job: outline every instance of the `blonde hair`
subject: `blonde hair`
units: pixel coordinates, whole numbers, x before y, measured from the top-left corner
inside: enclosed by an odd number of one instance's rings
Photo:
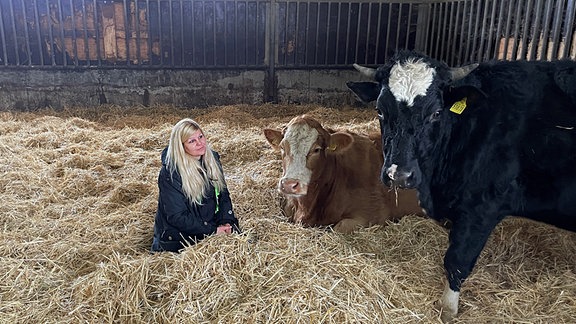
[[[200,160],[194,158],[185,152],[183,143],[195,132],[199,130],[205,135],[199,124],[190,118],[186,118],[179,121],[173,128],[170,137],[166,158],[166,164],[171,176],[175,170],[180,174],[182,181],[182,190],[191,203],[201,204],[202,198],[206,196],[208,181],[216,188],[220,191],[226,187],[223,173],[217,162],[213,150],[206,141],[206,152],[203,157],[203,166]]]

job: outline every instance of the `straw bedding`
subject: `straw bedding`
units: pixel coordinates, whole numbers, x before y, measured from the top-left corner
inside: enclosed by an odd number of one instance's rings
[[[264,127],[282,127],[294,116],[308,112],[328,126],[362,132],[377,130],[374,111],[349,108],[333,109],[319,106],[243,105],[194,110],[165,107],[109,107],[0,113],[0,202],[0,323],[417,323],[440,323],[434,304],[443,289],[442,257],[447,245],[447,232],[431,220],[410,215],[385,227],[375,226],[345,236],[326,229],[306,228],[288,223],[279,208],[280,197],[275,188],[281,170],[279,155],[269,148],[261,132]],[[526,220],[510,218],[497,227],[479,259],[475,270],[464,286],[458,323],[576,323],[576,234]],[[179,254],[148,254],[156,205],[160,150],[166,145],[172,125],[183,117],[192,117],[202,124],[214,148],[221,154],[236,213],[243,228],[244,235],[213,236]]]

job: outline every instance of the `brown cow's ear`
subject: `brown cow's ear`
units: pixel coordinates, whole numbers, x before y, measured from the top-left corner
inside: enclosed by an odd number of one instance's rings
[[[263,130],[264,135],[268,142],[270,144],[273,149],[278,150],[279,148],[280,142],[282,141],[283,137],[282,132],[278,130],[270,129],[269,130],[268,128]]]
[[[337,132],[332,134],[331,133],[329,146],[325,149],[329,152],[336,152],[340,153],[348,149],[351,145],[353,141],[353,137],[349,134],[341,132]]]

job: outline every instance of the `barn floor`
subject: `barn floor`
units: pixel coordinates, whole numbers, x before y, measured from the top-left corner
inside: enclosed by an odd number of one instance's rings
[[[195,110],[164,107],[110,107],[24,112],[0,112],[0,202],[1,227],[0,238],[0,322],[8,323],[440,323],[434,304],[443,291],[442,257],[447,245],[447,232],[430,220],[408,215],[401,222],[384,227],[374,227],[346,235],[287,223],[279,208],[279,196],[275,188],[281,170],[279,154],[270,149],[261,132],[264,127],[281,127],[298,114],[309,113],[328,126],[362,132],[377,130],[376,114],[370,109],[333,109],[319,106],[241,105]],[[458,323],[576,323],[576,234],[521,219],[507,219],[495,230],[472,275],[463,287]],[[213,236],[179,254],[149,254],[156,203],[160,152],[167,143],[172,125],[185,116],[199,120],[213,146],[221,155],[236,212],[245,233],[241,235]]]

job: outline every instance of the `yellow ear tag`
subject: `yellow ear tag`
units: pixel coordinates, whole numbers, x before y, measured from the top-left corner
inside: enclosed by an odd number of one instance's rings
[[[326,148],[331,151],[335,151],[337,147],[337,146],[338,145],[334,144],[328,147]]]
[[[461,114],[467,106],[466,103],[467,98],[465,97],[461,100],[456,102],[451,106],[450,111],[451,111],[457,114]]]

